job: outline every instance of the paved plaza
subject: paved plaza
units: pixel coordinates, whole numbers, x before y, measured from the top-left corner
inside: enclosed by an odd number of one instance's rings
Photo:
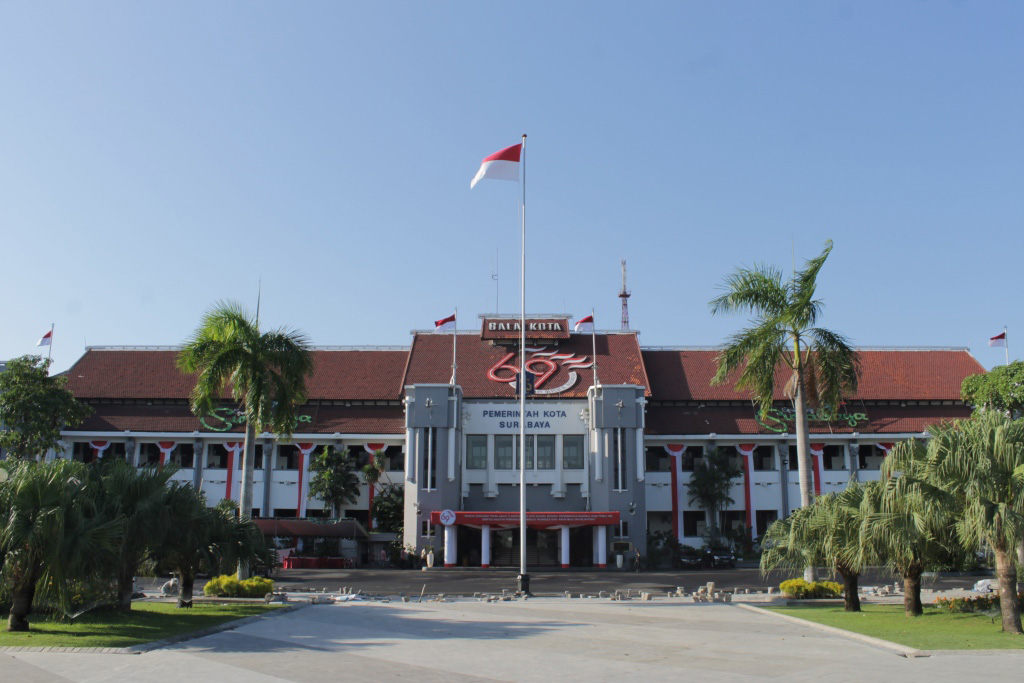
[[[830,681],[890,680],[965,681],[993,675],[1017,678],[1024,663],[1024,652],[943,654],[908,658],[878,647],[730,604],[687,604],[665,600],[651,602],[586,599],[542,598],[521,601],[489,603],[472,600],[449,602],[355,602],[333,605],[312,605],[255,620],[235,629],[136,655],[21,651],[0,653],[0,682],[181,682],[255,683],[276,681],[317,682],[336,680],[501,681],[581,681],[670,680],[733,681],[772,679]]]

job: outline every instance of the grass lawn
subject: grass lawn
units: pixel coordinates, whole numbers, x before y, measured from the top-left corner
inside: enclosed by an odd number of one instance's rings
[[[772,611],[882,639],[923,650],[963,649],[1024,649],[1024,637],[1002,633],[999,615],[993,617],[983,614],[957,614],[926,607],[922,616],[915,618],[906,618],[902,605],[863,605],[861,613],[847,613],[840,607],[822,607],[808,606],[767,608]]]
[[[0,646],[127,647],[182,634],[250,616],[262,614],[279,606],[236,604],[197,604],[191,609],[177,609],[175,603],[134,602],[129,616],[110,611],[96,611],[87,613],[75,620],[73,624],[50,620],[41,616],[29,618],[31,631],[12,633],[0,630]],[[3,615],[2,629],[6,629],[7,615]]]

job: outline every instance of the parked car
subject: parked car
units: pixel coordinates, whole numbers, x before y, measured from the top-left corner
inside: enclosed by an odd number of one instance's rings
[[[700,552],[693,548],[689,549],[685,549],[681,552],[678,563],[679,568],[684,569],[701,569],[704,565],[704,560]]]
[[[736,566],[736,557],[732,550],[726,546],[716,546],[705,547],[704,551],[704,560],[706,565],[711,567],[718,568],[724,567],[733,568]]]

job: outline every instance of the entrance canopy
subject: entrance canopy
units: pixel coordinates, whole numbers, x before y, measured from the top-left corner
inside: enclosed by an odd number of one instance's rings
[[[617,525],[620,520],[620,511],[592,511],[588,512],[527,512],[527,526],[536,529],[544,529],[564,527],[569,528],[584,526],[596,526]],[[474,527],[490,526],[500,528],[510,528],[519,527],[521,514],[517,511],[455,511],[453,524]],[[432,511],[430,517],[431,524],[440,524],[442,511]]]

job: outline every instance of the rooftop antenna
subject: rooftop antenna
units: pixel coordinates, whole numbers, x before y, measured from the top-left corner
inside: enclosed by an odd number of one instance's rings
[[[494,312],[496,315],[499,311],[499,283],[498,260],[498,250],[497,248],[495,257],[494,266],[492,270],[491,277],[495,283],[495,307]]]
[[[618,296],[622,300],[621,327],[622,330],[629,330],[628,299],[631,295],[627,288],[627,272],[626,259],[621,260],[622,280],[622,287]]]

